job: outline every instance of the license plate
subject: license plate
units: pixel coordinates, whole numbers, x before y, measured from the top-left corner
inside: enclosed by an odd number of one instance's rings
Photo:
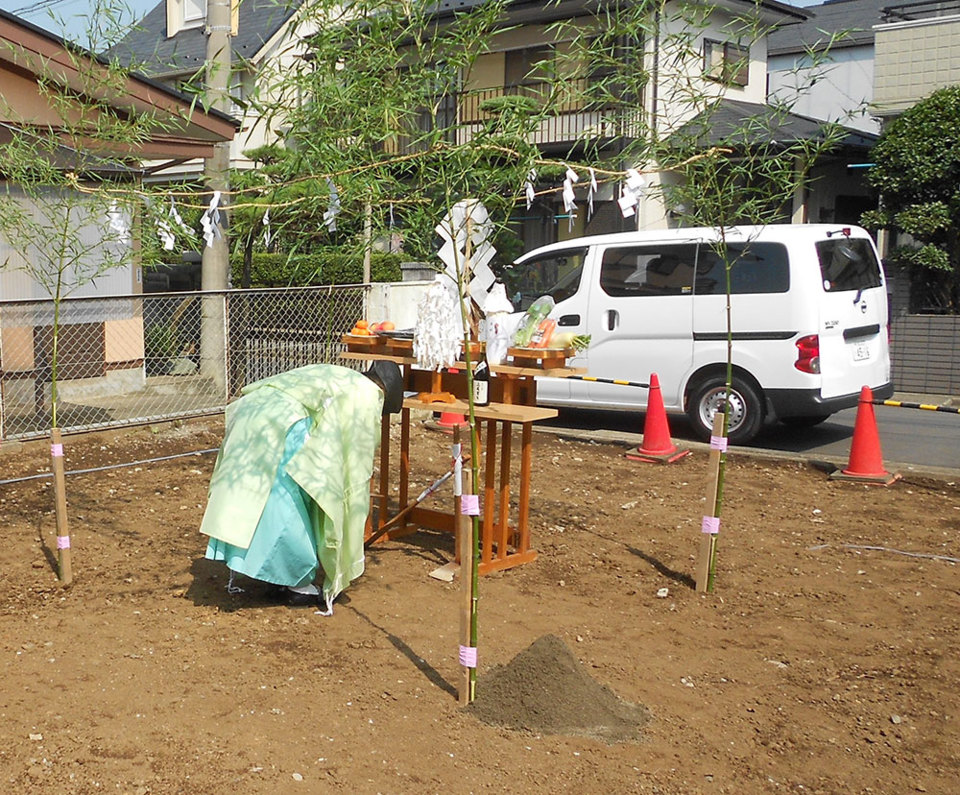
[[[868,344],[856,344],[854,347],[853,357],[854,361],[864,361],[870,359],[870,350]]]

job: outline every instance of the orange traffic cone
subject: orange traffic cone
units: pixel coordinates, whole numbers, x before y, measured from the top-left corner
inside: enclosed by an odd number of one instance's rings
[[[830,475],[832,479],[851,480],[884,485],[890,485],[902,476],[898,473],[892,474],[884,469],[880,444],[874,412],[872,390],[867,386],[863,386],[860,394],[848,466],[841,471],[836,471]]]
[[[672,443],[658,377],[656,373],[651,373],[649,394],[641,446],[635,451],[624,454],[629,460],[656,463],[672,463],[689,454],[689,449],[678,447]]]
[[[438,419],[427,421],[424,426],[429,429],[451,434],[456,427],[464,428],[469,427],[469,422],[463,414],[459,413],[442,411]]]

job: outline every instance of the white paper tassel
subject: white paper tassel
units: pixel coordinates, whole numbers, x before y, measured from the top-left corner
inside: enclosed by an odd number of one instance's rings
[[[579,179],[578,175],[568,166],[566,170],[562,194],[565,213],[568,215],[568,229],[572,231],[576,213],[574,185]]]
[[[165,251],[169,251],[173,250],[175,243],[175,237],[169,223],[163,218],[159,218],[156,223],[158,236]]]
[[[193,231],[186,225],[176,207],[174,198],[171,195],[170,204],[170,209],[168,214],[175,226],[180,228],[185,233],[189,236],[193,236]]]
[[[645,192],[647,183],[645,179],[634,169],[627,169],[627,177],[621,188],[621,196],[618,201],[623,217],[627,218],[634,215],[638,204]]]
[[[590,177],[589,182],[589,187],[587,200],[588,204],[587,221],[589,222],[594,213],[594,199],[598,186],[595,171],[592,167],[588,169]]]
[[[535,199],[535,184],[537,176],[537,173],[535,169],[531,169],[528,173],[525,183],[526,207],[528,211],[531,207]]]
[[[109,224],[109,229],[116,237],[117,242],[124,245],[128,243],[130,239],[129,232],[125,218],[116,202],[114,201],[107,213]]]
[[[337,223],[336,219],[341,209],[341,204],[338,192],[336,187],[332,180],[328,179],[327,181],[329,189],[329,205],[323,216],[324,222],[330,232],[336,231],[337,227]]]
[[[272,240],[272,234],[270,224],[270,212],[268,207],[265,211],[262,221],[264,230],[263,243],[265,247],[269,247]]]
[[[204,239],[206,243],[207,247],[212,247],[215,240],[223,236],[220,227],[220,212],[218,208],[221,196],[221,191],[214,191],[212,198],[208,207],[205,211],[201,219],[201,225]]]
[[[445,286],[445,282],[452,284],[446,275],[441,274],[429,288],[418,306],[417,322],[415,328],[413,352],[420,366],[429,370],[438,371],[455,363],[459,355],[461,342],[463,338],[463,330],[458,299],[454,291]]]

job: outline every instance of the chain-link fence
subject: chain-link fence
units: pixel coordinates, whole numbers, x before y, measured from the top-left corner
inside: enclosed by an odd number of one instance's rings
[[[66,432],[112,427],[219,412],[248,383],[306,364],[336,362],[343,349],[340,339],[363,314],[368,287],[356,285],[264,290],[148,294],[117,297],[65,299],[56,309],[52,301],[0,301],[0,439],[25,439],[44,436],[51,426],[51,393],[55,379],[57,386],[57,425]],[[59,313],[57,338],[53,334],[55,311]]]

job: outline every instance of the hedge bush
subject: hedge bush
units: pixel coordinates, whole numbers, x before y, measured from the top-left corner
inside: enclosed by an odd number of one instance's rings
[[[251,287],[277,287],[337,284],[358,284],[363,282],[363,266],[362,257],[344,253],[339,250],[321,250],[310,254],[290,255],[279,253],[257,253],[253,255],[251,270]],[[374,251],[371,255],[371,282],[401,281],[401,255]],[[241,286],[243,273],[243,255],[236,255],[231,258],[232,284],[236,287]]]

